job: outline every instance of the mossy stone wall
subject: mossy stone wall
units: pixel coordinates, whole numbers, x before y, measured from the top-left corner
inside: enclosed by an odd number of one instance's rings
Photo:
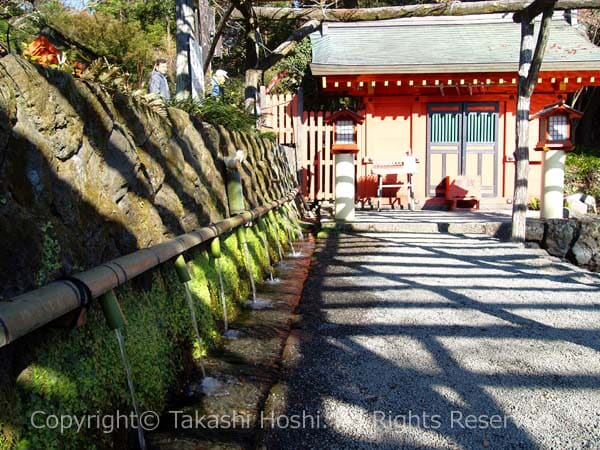
[[[228,216],[223,158],[242,148],[248,156],[241,169],[248,209],[281,197],[296,186],[283,152],[270,141],[200,122],[182,111],[170,108],[165,117],[139,101],[61,73],[44,69],[9,54],[0,61],[0,301],[6,301],[60,277],[71,275],[141,248],[150,246]],[[62,433],[43,424],[49,416],[90,417],[130,413],[131,403],[114,333],[106,327],[99,305],[91,306],[85,326],[72,330],[68,316],[0,349],[0,449],[25,448],[127,448],[128,431],[122,427],[109,434],[103,424],[77,430],[75,425]],[[193,279],[190,286],[203,343],[197,344],[183,287],[177,278],[171,261],[115,291],[128,322],[124,334],[134,382],[142,410],[162,411],[177,391],[193,359],[219,340],[222,314],[215,263],[203,245],[185,254]],[[250,293],[248,273],[235,233],[222,237],[221,265],[229,318],[234,318]],[[263,278],[278,255],[277,240],[287,246],[286,215],[277,211],[266,234],[255,224],[247,232],[254,279]],[[268,256],[262,240],[269,242]]]

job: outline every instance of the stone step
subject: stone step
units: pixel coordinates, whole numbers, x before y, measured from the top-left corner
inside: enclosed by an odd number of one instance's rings
[[[498,237],[507,236],[510,231],[510,224],[506,222],[495,221],[491,222],[468,222],[456,223],[440,221],[441,222],[379,222],[358,221],[354,222],[325,222],[321,225],[323,229],[333,229],[345,232],[376,232],[387,233],[392,232],[415,233],[435,233],[439,232],[453,234],[483,234]]]

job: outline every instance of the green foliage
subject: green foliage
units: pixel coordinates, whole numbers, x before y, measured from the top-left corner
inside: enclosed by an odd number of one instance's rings
[[[88,322],[84,327],[71,331],[48,331],[45,343],[38,348],[36,360],[19,376],[18,385],[23,407],[23,417],[28,419],[36,411],[42,411],[44,415],[67,415],[81,417],[94,414],[116,416],[117,410],[127,415],[131,410],[131,403],[114,333],[106,327],[100,308],[95,307],[89,313]],[[160,412],[164,408],[168,392],[177,384],[177,377],[182,371],[194,340],[189,311],[183,288],[172,267],[154,275],[152,287],[148,292],[134,291],[130,286],[120,290],[119,297],[128,324],[124,331],[127,353],[131,365],[133,381],[142,411],[149,410]],[[105,448],[111,445],[112,437],[101,429],[86,429],[81,433],[68,429],[62,436],[57,430],[45,428],[35,429],[27,419],[23,425],[23,438],[21,445],[25,448],[61,449],[66,448]],[[196,315],[207,347],[214,340],[216,333],[210,310],[210,300],[201,271],[194,271],[196,278],[192,284],[192,292],[196,307]]]
[[[295,93],[302,84],[305,76],[311,76],[308,67],[312,57],[310,40],[306,38],[297,45],[294,52],[278,62],[265,73],[265,83],[268,84],[273,78],[287,71],[288,75],[276,84],[271,93]]]
[[[52,231],[53,226],[51,222],[47,222],[39,227],[42,234],[42,244],[41,259],[39,269],[36,278],[38,287],[47,283],[51,278],[54,273],[62,267],[60,259],[61,248],[59,244],[53,236]]]
[[[241,302],[249,298],[250,290],[250,282],[244,277],[245,271],[245,263],[244,258],[240,250],[239,244],[235,233],[231,233],[224,239],[222,239],[222,256],[220,261],[223,274],[224,289],[227,294],[231,296],[234,301]]]
[[[22,45],[29,42],[44,29],[47,24],[51,27],[50,34],[55,35],[54,29],[68,38],[67,42],[76,42],[75,46],[70,49],[61,36],[55,36],[63,45],[68,61],[81,61],[90,62],[94,55],[105,58],[112,63],[118,64],[127,74],[128,81],[140,87],[145,83],[156,56],[167,54],[167,47],[174,48],[173,40],[167,38],[167,27],[174,34],[174,0],[145,2],[139,1],[101,1],[94,5],[94,14],[87,11],[77,11],[66,7],[55,0],[32,4],[21,3],[21,7],[11,11],[11,16],[0,14],[0,42],[5,48],[9,45],[4,40],[10,22],[11,50],[22,51]]]
[[[273,216],[274,217],[273,228],[275,233],[275,237],[284,247],[290,245],[289,239],[287,218],[280,212],[276,212]]]
[[[130,398],[114,332],[107,328],[100,308],[94,304],[88,314],[87,325],[75,330],[49,329],[43,331],[43,339],[32,350],[31,361],[17,379],[16,390],[6,386],[0,390],[0,422],[0,449],[17,448],[23,449],[42,448],[48,449],[113,448],[115,434],[108,434],[102,424],[96,425],[97,417],[107,416],[116,421],[117,411],[128,415],[132,408]],[[184,289],[172,267],[164,267],[153,274],[151,287],[145,292],[128,285],[121,288],[117,294],[127,322],[124,332],[126,349],[132,371],[132,377],[142,412],[148,410],[159,412],[164,410],[169,393],[177,386],[193,349],[195,355],[204,354],[219,338],[215,317],[223,317],[214,262],[205,250],[196,253],[190,263],[192,280],[189,284],[196,309],[195,313],[202,339],[202,346],[198,347],[190,320],[190,315]],[[222,270],[229,318],[235,319],[240,304],[249,298],[250,290],[245,261],[234,232],[222,240],[222,256],[219,261]],[[270,265],[270,259],[265,250],[259,227],[247,228],[247,238],[252,260],[253,275],[258,281]],[[91,418],[93,425],[78,432],[73,427],[62,434],[57,429],[33,427],[30,419],[37,410],[37,426],[49,415]],[[276,229],[266,234],[274,256],[277,236],[286,241],[285,215],[275,212]],[[50,260],[54,258],[59,248],[51,235],[52,226],[48,223],[43,227]]]
[[[277,133],[272,131],[260,131],[259,133],[259,137],[265,139],[266,139],[272,142],[276,142],[277,140]]]
[[[199,329],[203,340],[205,343],[204,349],[200,349],[202,354],[206,348],[211,346],[214,341],[218,336],[216,329],[216,324],[213,315],[214,303],[209,289],[209,285],[216,277],[212,270],[209,257],[206,251],[198,253],[193,259],[191,263],[191,268],[192,280],[189,284],[192,293],[198,301],[198,308],[196,312],[196,318],[199,324],[202,324]]]
[[[168,19],[173,26],[175,22],[175,0],[147,0],[143,1],[117,0],[100,0],[94,3],[94,10],[128,21],[133,20],[139,22],[144,30],[147,30],[154,25],[163,23]]]
[[[200,118],[202,110],[202,103],[189,97],[185,99],[179,99],[174,97],[169,100],[167,104],[168,106],[180,109],[186,112],[192,116]]]
[[[164,47],[164,32],[151,25],[144,29],[141,23],[136,20],[125,21],[101,12],[91,14],[85,11],[76,12],[63,10],[49,15],[48,20],[58,28],[61,32],[92,50],[99,56],[105,57],[111,62],[119,64],[132,78],[134,83],[140,84],[146,81],[146,76],[152,68],[157,49]]]
[[[174,98],[169,101],[169,106],[181,109],[185,111],[189,114],[209,123],[222,125],[229,130],[249,131],[254,123],[253,119],[233,105],[227,104],[218,99],[207,97],[203,103],[193,99],[189,98],[181,100]]]
[[[246,234],[248,243],[249,251],[253,261],[252,264],[252,273],[255,280],[262,280],[270,265],[269,259],[264,247],[264,244],[262,238],[262,234],[257,226],[246,228]]]
[[[577,192],[581,192],[595,197],[597,201],[600,201],[600,148],[584,148],[578,147],[574,152],[568,153],[566,162],[565,179],[565,194],[569,194]]]
[[[0,420],[0,449],[5,450],[14,448],[20,437],[20,427],[18,422],[19,418],[17,414],[20,410],[20,406],[18,398],[15,391],[10,389],[8,385],[4,384],[5,385],[0,384],[0,411],[10,411],[13,413],[7,417],[4,424]]]
[[[529,210],[535,211],[539,211],[541,206],[541,203],[539,198],[535,197],[530,199],[527,206]]]
[[[0,1],[0,45],[6,51],[17,52],[21,50],[22,46],[25,42],[30,42],[44,23],[43,19],[39,11],[35,10],[29,2],[20,2],[8,0],[4,2]]]
[[[204,121],[214,124],[221,125],[231,131],[243,131],[247,132],[252,130],[256,122],[254,116],[244,112],[234,105],[225,102],[220,99],[211,97],[207,97],[202,104],[197,103],[191,100],[187,100],[183,102],[173,101],[171,105],[178,107],[187,111],[187,112],[200,118]]]

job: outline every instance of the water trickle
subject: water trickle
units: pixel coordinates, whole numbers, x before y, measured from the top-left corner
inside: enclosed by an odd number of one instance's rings
[[[228,321],[227,308],[224,289],[222,273],[221,267],[219,263],[220,259],[215,259],[215,266],[217,274],[219,285],[219,289],[222,306],[223,312],[224,330],[226,334],[229,328]]]
[[[271,279],[267,280],[266,281],[267,284],[272,285],[276,285],[281,283],[281,279],[278,277],[271,277]]]
[[[269,245],[267,239],[263,234],[259,234],[261,241],[262,241],[265,252],[269,261],[269,277],[272,282],[274,278],[272,267],[270,267],[270,260]]]
[[[233,340],[241,338],[242,332],[238,330],[236,330],[231,329],[223,333],[223,337],[228,338],[226,339],[231,339]]]
[[[115,332],[119,347],[121,359],[126,373],[127,381],[130,393],[135,416],[138,421],[137,426],[137,432],[139,445],[141,450],[146,450],[146,445],[143,430],[139,423],[140,414],[136,395],[133,383],[130,365],[125,351],[124,338],[120,329],[116,329]]]
[[[215,378],[211,377],[204,377],[202,383],[202,391],[205,395],[210,396],[215,396],[217,392],[221,388],[222,384],[220,381]]]
[[[282,261],[278,263],[277,266],[278,269],[283,271],[288,269],[292,266],[291,265],[283,261]]]
[[[272,301],[265,299],[258,299],[256,295],[256,288],[253,277],[252,271],[252,267],[249,249],[247,243],[242,243],[243,252],[245,255],[246,263],[249,275],[252,291],[252,301],[248,305],[249,308],[255,310],[268,308],[272,306]]]
[[[303,232],[302,227],[298,224],[297,228],[298,232],[299,240],[303,241],[307,239],[306,238]]]
[[[289,242],[291,249],[291,256],[296,256],[297,254],[293,244],[293,239],[291,226],[288,222],[286,227],[288,232],[288,236]]]
[[[249,304],[250,309],[255,310],[260,310],[264,309],[271,308],[273,305],[272,301],[267,299],[262,299],[258,298]]]
[[[283,260],[284,256],[283,254],[283,250],[280,240],[279,242],[279,238],[276,239],[278,252],[280,260]]]
[[[202,341],[197,322],[196,318],[194,305],[190,290],[188,284],[184,283],[186,295],[187,300],[191,318],[192,324],[197,340],[199,348],[200,350],[202,347]],[[202,360],[201,355],[199,361],[199,362],[203,377],[206,377],[206,373]]]
[[[245,256],[247,269],[251,285],[252,293],[252,302],[256,302],[256,289],[253,277],[253,273],[252,268],[250,254],[247,243],[245,241],[242,245],[243,251]]]
[[[275,226],[275,230],[276,234],[275,241],[276,241],[279,258],[280,262],[284,258],[283,251],[281,243],[279,239],[279,228],[276,224]]]

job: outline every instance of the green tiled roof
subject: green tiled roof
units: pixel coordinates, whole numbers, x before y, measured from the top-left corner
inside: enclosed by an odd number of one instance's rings
[[[521,30],[520,25],[512,22],[512,15],[487,15],[483,16],[396,19],[383,21],[344,23],[324,23],[321,31],[311,34],[313,57],[311,67],[315,75],[374,73],[437,73],[463,71],[468,72],[516,71],[518,66]],[[600,49],[585,37],[584,31],[570,25],[557,13],[552,23],[542,70],[600,70]],[[539,22],[534,28],[539,31]]]

